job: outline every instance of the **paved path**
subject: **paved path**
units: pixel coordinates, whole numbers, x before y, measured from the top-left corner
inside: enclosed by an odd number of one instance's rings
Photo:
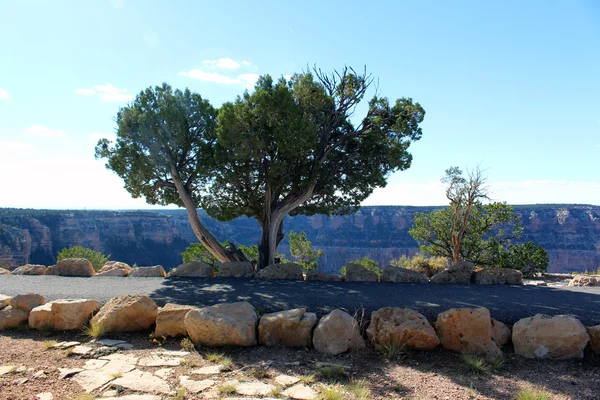
[[[518,319],[540,313],[552,315],[565,314],[575,315],[586,325],[600,325],[600,288],[560,288],[521,286],[456,285],[363,283],[342,282],[338,283],[277,281],[264,281],[241,279],[184,279],[100,277],[80,278],[49,276],[0,276],[0,294],[11,295],[30,292],[36,292],[51,300],[62,298],[85,298],[98,300],[103,303],[113,297],[128,294],[147,294],[160,305],[170,302],[201,306],[224,302],[248,301],[256,307],[268,312],[298,307],[304,307],[321,314],[340,307],[353,313],[362,306],[369,312],[385,306],[412,307],[434,320],[438,313],[454,307],[472,307],[483,306],[489,309],[493,317],[507,323],[513,323]]]

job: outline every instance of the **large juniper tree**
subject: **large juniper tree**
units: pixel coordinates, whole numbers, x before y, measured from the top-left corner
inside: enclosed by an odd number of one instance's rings
[[[421,124],[425,113],[422,107],[409,98],[402,98],[390,103],[387,99],[376,95],[369,101],[366,115],[361,119],[353,117],[356,107],[363,99],[372,81],[369,75],[346,68],[338,73],[327,75],[317,70],[296,75],[289,80],[281,78],[277,83],[269,76],[261,77],[252,93],[246,93],[234,102],[224,104],[219,111],[217,131],[217,157],[219,161],[210,190],[203,203],[209,214],[225,221],[243,215],[256,218],[262,229],[262,235],[259,247],[259,268],[274,262],[275,250],[283,238],[283,220],[287,214],[337,214],[353,212],[377,187],[385,187],[388,174],[394,171],[407,169],[411,163],[412,157],[408,150],[410,143],[421,138]]]

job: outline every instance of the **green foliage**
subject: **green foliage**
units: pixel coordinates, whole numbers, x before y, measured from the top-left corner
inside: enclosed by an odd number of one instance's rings
[[[245,255],[248,260],[258,260],[258,245],[256,244],[254,245],[248,246],[242,245],[238,245],[238,249]]]
[[[485,373],[487,370],[485,360],[485,358],[475,354],[464,353],[461,357],[464,366],[469,372],[480,373]]]
[[[103,254],[92,249],[80,246],[75,246],[68,248],[64,248],[58,253],[57,257],[57,261],[69,258],[84,258],[90,261],[97,272],[101,268],[110,260],[110,255],[107,256]]]
[[[523,388],[516,394],[515,400],[550,400],[552,395],[548,392],[544,390],[540,390],[534,389]]]
[[[295,258],[295,262],[301,266],[304,272],[308,272],[317,268],[318,264],[317,260],[323,255],[323,249],[315,250],[312,249],[312,243],[306,239],[306,232],[297,233],[292,230],[289,234],[290,252],[291,256]]]
[[[349,263],[350,264],[357,264],[361,265],[366,269],[374,272],[379,276],[380,276],[382,272],[380,268],[378,267],[379,263],[374,260],[370,259],[368,256],[364,256],[363,258],[359,260],[355,260]],[[344,276],[346,275],[347,270],[347,266],[343,266],[340,270],[340,274]]]
[[[213,270],[217,270],[219,263],[216,257],[211,254],[202,243],[198,242],[199,243],[193,243],[188,246],[185,251],[181,253],[183,263],[186,263],[194,261],[198,261],[210,266]],[[222,245],[225,246],[226,242]]]
[[[518,245],[509,245],[507,249],[501,252],[495,264],[496,267],[503,268],[511,268],[519,270],[527,277],[533,277],[538,273],[542,273],[546,271],[549,263],[549,259],[547,253],[542,247],[537,245],[530,241],[524,244]]]
[[[404,255],[397,259],[391,261],[390,264],[395,266],[405,268],[425,274],[428,278],[432,276],[448,267],[449,261],[447,257],[439,256],[429,256],[419,253],[410,258]]]

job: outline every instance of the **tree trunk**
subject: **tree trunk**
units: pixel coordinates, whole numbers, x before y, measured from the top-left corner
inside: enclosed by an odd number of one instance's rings
[[[179,178],[177,173],[172,170],[171,174],[178,193],[184,204],[188,217],[192,229],[198,239],[211,254],[220,262],[247,261],[246,257],[240,256],[239,252],[231,252],[224,248],[217,240],[206,228],[202,223],[198,215],[196,207],[186,188]]]

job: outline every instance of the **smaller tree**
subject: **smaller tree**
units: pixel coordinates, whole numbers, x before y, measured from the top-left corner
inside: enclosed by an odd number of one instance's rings
[[[533,277],[538,273],[542,273],[546,271],[549,263],[549,259],[547,253],[541,246],[537,245],[530,241],[521,245],[511,245],[504,251],[500,253],[496,266],[500,268],[513,268],[521,271],[525,277]]]
[[[364,256],[363,258],[359,260],[355,260],[347,264],[358,264],[362,266],[366,269],[374,272],[379,276],[380,276],[382,272],[380,268],[378,267],[379,263],[372,259],[367,256]],[[346,275],[347,270],[347,266],[348,265],[344,266],[340,269],[340,274],[344,276]]]
[[[80,246],[75,246],[68,248],[64,248],[58,253],[57,258],[57,262],[69,258],[84,258],[90,261],[96,271],[100,270],[110,259],[110,255],[107,256],[103,254],[92,249]]]
[[[293,260],[300,265],[304,272],[308,272],[317,268],[318,264],[317,260],[323,255],[323,249],[313,250],[312,247],[312,243],[306,239],[306,232],[297,233],[292,230],[289,234],[290,252],[291,256],[296,260]]]

